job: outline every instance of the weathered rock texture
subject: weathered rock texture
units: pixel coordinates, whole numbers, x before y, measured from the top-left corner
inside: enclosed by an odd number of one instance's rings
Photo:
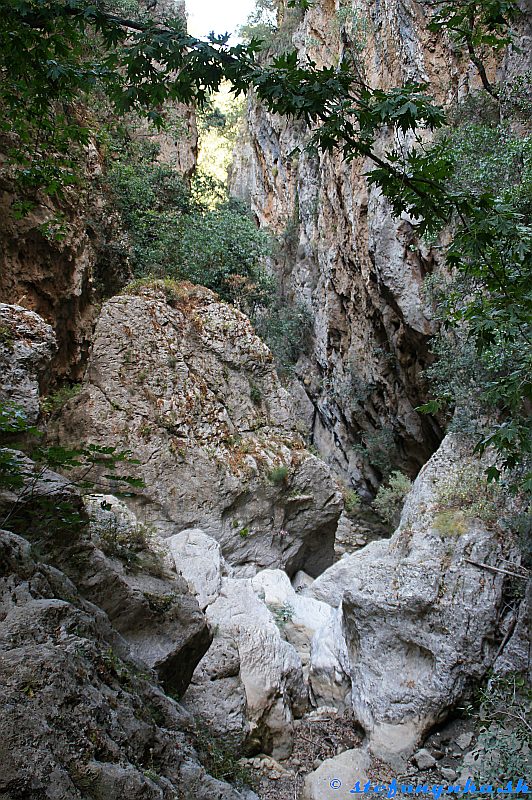
[[[103,154],[92,142],[78,160],[77,171],[90,186],[90,190],[79,185],[65,189],[63,199],[54,201],[39,194],[31,198],[35,207],[20,220],[15,213],[15,207],[20,198],[5,168],[3,153],[5,148],[0,140],[0,301],[18,304],[35,311],[51,325],[56,335],[58,347],[54,359],[54,378],[77,378],[83,372],[99,302],[114,293],[130,279],[131,271],[127,254],[129,245],[115,204],[105,187],[106,162]],[[176,132],[172,135],[148,131],[146,123],[132,117],[127,120],[130,138],[150,139],[160,147],[159,159],[173,167],[177,173],[188,179],[195,168],[197,153],[197,131],[194,111],[178,103],[167,109]]]
[[[41,197],[35,197],[35,207],[21,219],[15,218],[13,206],[19,199],[10,181],[2,176],[2,159],[0,155],[0,300],[21,305],[38,313],[52,326],[57,338],[58,347],[54,362],[56,376],[76,374],[76,367],[87,353],[95,313],[94,302],[97,289],[94,284],[98,271],[98,258],[102,258],[103,272],[110,278],[109,264],[103,265],[106,258],[105,245],[111,230],[117,231],[117,219],[108,208],[102,215],[103,198],[96,191],[89,196],[85,190],[66,190],[64,199],[55,205]],[[91,146],[87,151],[85,163],[79,164],[79,169],[95,181],[102,172],[101,155]],[[127,264],[115,260],[113,267],[115,279],[122,280],[128,273]],[[107,213],[108,219],[104,225],[102,221]]]
[[[214,644],[202,661],[184,698],[185,705],[222,731],[252,751],[273,753],[275,758],[286,757],[291,751],[293,718],[302,716],[307,707],[307,693],[303,678],[301,659],[294,648],[284,639],[269,609],[256,595],[249,579],[224,579],[219,597],[206,611],[207,618],[215,633]]]
[[[189,594],[186,582],[165,566],[163,558],[134,518],[117,499],[109,496],[94,496],[83,501],[76,489],[62,477],[47,469],[39,467],[19,453],[18,462],[24,485],[17,488],[0,492],[0,523],[28,539],[39,551],[46,554],[47,562],[60,569],[73,581],[81,594],[106,612],[114,627],[128,643],[132,654],[157,672],[167,689],[181,694],[188,684],[195,667],[209,646],[211,638],[206,621],[194,597]]]
[[[509,561],[519,564],[519,553],[509,536],[502,536],[496,520],[492,518],[480,519],[468,511],[483,495],[483,473],[477,461],[469,456],[468,444],[455,435],[448,435],[435,455],[421,471],[406,502],[399,528],[390,541],[373,542],[354,555],[347,555],[321,575],[304,593],[342,609],[342,627],[329,649],[349,671],[352,686],[351,699],[354,715],[366,730],[371,747],[377,755],[397,760],[411,754],[424,733],[445,717],[447,713],[495,663],[509,618],[516,613],[503,600],[504,574],[474,565],[469,561],[498,567]],[[319,663],[319,636],[314,639],[311,667],[316,657],[320,684],[323,688],[323,669]],[[501,508],[498,513],[504,516],[513,510]]]
[[[251,793],[241,793],[207,775],[191,745],[192,720],[185,711],[162,692],[152,675],[129,656],[127,645],[111,626],[105,614],[81,598],[72,582],[59,570],[35,560],[29,542],[13,533],[0,531],[0,749],[0,795],[7,800],[28,797],[50,800],[113,800],[122,796],[136,800],[172,800],[177,796],[186,800],[232,800],[257,798]],[[36,533],[45,538],[47,533],[36,524]]]
[[[380,477],[382,460],[414,474],[438,446],[442,433],[436,421],[414,411],[426,398],[422,373],[428,362],[428,339],[435,329],[421,292],[423,279],[432,269],[436,253],[416,239],[410,218],[393,219],[388,204],[375,188],[369,188],[363,175],[372,167],[359,158],[348,164],[337,155],[318,155],[304,148],[311,134],[303,124],[272,115],[253,99],[249,100],[246,129],[236,149],[231,184],[232,193],[250,203],[259,223],[285,239],[284,258],[277,266],[287,300],[305,303],[313,315],[315,340],[311,357],[300,361],[298,397],[302,386],[313,407],[310,423],[313,442],[328,461],[363,491]],[[481,85],[473,65],[444,39],[426,31],[428,5],[412,0],[382,0],[378,3],[356,0],[341,3],[331,1],[312,4],[291,38],[303,58],[308,54],[320,67],[353,57],[369,85],[386,89],[412,81],[428,81],[437,100],[446,104],[465,97]],[[368,463],[353,446],[364,444],[370,452]],[[391,143],[385,131],[377,142],[377,151]],[[302,417],[307,416],[307,401],[302,403]]]
[[[289,397],[277,379],[269,350],[256,336],[246,316],[218,300],[212,292],[182,284],[169,303],[162,294],[149,290],[142,296],[117,296],[104,305],[95,330],[93,347],[81,393],[64,408],[54,430],[61,442],[89,441],[130,450],[141,464],[128,468],[143,479],[146,487],[130,501],[141,520],[154,524],[162,537],[170,536],[189,528],[200,528],[220,542],[223,555],[230,565],[250,574],[263,567],[285,567],[290,574],[302,568],[315,576],[332,562],[334,533],[342,502],[326,464],[305,450],[291,419]]]
[[[0,387],[0,402],[12,402],[24,410],[28,423],[33,424],[37,421],[40,411],[39,400],[40,384],[48,382],[51,376],[50,369],[50,362],[56,350],[56,343],[53,331],[38,315],[21,307],[0,303],[0,369],[2,376]]]

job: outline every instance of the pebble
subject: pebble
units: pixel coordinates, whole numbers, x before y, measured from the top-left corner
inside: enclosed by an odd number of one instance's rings
[[[455,741],[458,746],[462,750],[466,750],[470,745],[473,739],[473,733],[469,732],[465,732],[458,736]]]
[[[433,767],[436,762],[436,760],[433,756],[427,749],[423,748],[416,753],[413,757],[413,760],[419,769],[425,769]]]
[[[456,771],[453,769],[449,767],[440,767],[440,772],[444,779],[448,781],[452,781],[456,779],[457,775]]]

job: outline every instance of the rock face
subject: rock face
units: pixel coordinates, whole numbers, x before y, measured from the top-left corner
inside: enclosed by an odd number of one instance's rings
[[[482,472],[477,461],[468,456],[468,446],[456,435],[448,435],[435,455],[421,471],[406,502],[399,528],[390,541],[373,542],[356,554],[345,556],[303,591],[311,597],[341,608],[342,626],[328,650],[347,653],[340,662],[347,664],[352,685],[351,702],[356,718],[366,730],[373,753],[401,764],[401,757],[410,755],[424,733],[440,720],[494,664],[505,629],[503,594],[504,575],[475,566],[469,561],[496,566],[508,558],[518,562],[518,555],[490,521],[464,516],[468,506],[482,497]],[[442,510],[443,498],[453,485],[457,501],[447,510]],[[319,663],[319,639],[314,639],[311,663]],[[464,494],[466,484],[472,494]]]
[[[164,538],[190,528],[200,528],[220,543],[225,560],[241,574],[254,574],[257,568],[283,567],[291,574],[302,568],[314,577],[333,561],[334,534],[342,501],[326,464],[306,451],[291,419],[289,397],[277,379],[269,350],[256,336],[246,316],[218,300],[212,292],[182,284],[169,302],[159,292],[116,297],[104,305],[95,331],[93,348],[81,393],[65,407],[53,433],[62,442],[89,441],[130,450],[141,464],[133,468],[146,485],[131,502],[140,519],[153,525]]]
[[[387,203],[375,188],[369,188],[363,175],[373,166],[358,158],[347,164],[339,155],[318,155],[305,148],[311,133],[303,124],[269,114],[253,98],[249,101],[245,133],[236,147],[231,192],[249,203],[260,225],[274,231],[285,242],[284,257],[277,270],[287,298],[305,304],[312,314],[315,340],[311,357],[301,357],[296,397],[308,396],[315,411],[309,416],[313,441],[327,461],[363,492],[374,485],[384,466],[397,466],[413,475],[437,447],[443,433],[436,422],[414,410],[426,397],[422,373],[428,362],[428,339],[435,329],[421,292],[423,279],[432,268],[437,254],[416,239],[410,218],[393,219]],[[308,55],[319,65],[331,66],[352,57],[368,85],[385,89],[412,81],[429,82],[439,102],[447,103],[462,98],[481,85],[471,64],[447,43],[426,30],[427,5],[423,2],[387,0],[377,3],[353,0],[312,4],[293,33],[292,42],[303,59]],[[388,143],[385,132],[377,143],[377,151]]]
[[[272,753],[275,758],[282,758],[289,754],[291,747],[293,718],[302,715],[307,706],[307,694],[303,679],[301,661],[294,648],[283,639],[270,611],[256,595],[249,579],[224,579],[219,597],[206,611],[207,618],[215,632],[215,649],[207,654],[185,698],[185,703],[198,710],[197,699],[203,693],[206,707],[216,715],[215,707],[219,704],[218,712],[222,730],[228,730],[223,720],[224,708],[239,705],[241,709],[239,733],[241,739],[246,741],[248,749]],[[225,690],[224,696],[213,694],[212,687],[203,678],[202,668],[209,671],[210,682],[217,678],[232,677],[232,681],[219,683],[220,690]],[[229,654],[220,658],[222,652]]]
[[[2,381],[0,385],[0,401],[4,402],[9,401],[15,403],[24,410],[28,422],[33,425],[37,420],[40,412],[39,401],[40,382],[50,378],[49,366],[57,347],[53,330],[38,315],[21,307],[0,303],[0,369],[2,373]]]
[[[131,655],[157,671],[167,690],[182,693],[188,684],[195,667],[209,646],[211,638],[206,622],[184,579],[166,569],[161,556],[154,550],[146,534],[134,517],[116,498],[108,496],[91,497],[84,502],[76,490],[62,477],[50,471],[39,468],[28,459],[19,455],[19,463],[24,482],[22,487],[0,493],[0,519],[16,533],[24,536],[41,551],[45,551],[48,563],[64,572],[75,584],[80,593],[106,613],[116,629],[129,644]]]
[[[108,800],[123,796],[136,800],[170,800],[178,796],[184,799],[256,800],[254,793],[242,793],[206,774],[190,742],[191,719],[181,707],[161,692],[154,678],[130,658],[125,641],[113,630],[105,614],[79,596],[75,587],[59,570],[34,560],[29,542],[13,533],[0,531],[0,700],[2,708],[0,719],[0,795],[5,798],[38,797],[48,800],[79,800],[85,797]]]
[[[35,311],[52,326],[57,340],[57,348],[54,354],[54,378],[77,378],[82,375],[100,300],[118,290],[131,277],[127,254],[128,242],[115,204],[99,184],[106,171],[107,166],[104,154],[93,141],[86,147],[75,168],[83,179],[74,188],[66,187],[62,201],[55,203],[39,195],[23,197],[35,203],[33,209],[19,219],[15,209],[20,200],[19,191],[6,177],[4,153],[0,153],[0,224],[0,301],[18,304]],[[198,137],[194,110],[176,103],[167,107],[175,130],[173,134],[154,134],[142,120],[131,120],[130,137],[152,142],[160,148],[159,159],[170,165],[179,175],[189,178],[196,164]],[[183,8],[169,2],[173,13],[184,13]],[[98,116],[99,112],[93,108],[79,113]],[[90,191],[82,186],[85,182],[90,186]],[[158,7],[159,13],[163,4],[160,0]]]

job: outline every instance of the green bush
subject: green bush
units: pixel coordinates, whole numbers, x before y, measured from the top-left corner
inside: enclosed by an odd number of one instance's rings
[[[41,403],[41,410],[47,414],[53,414],[60,410],[68,401],[78,395],[82,388],[82,384],[74,384],[69,386],[63,386],[55,392],[45,397]]]
[[[525,675],[518,673],[511,673],[504,676],[492,676],[480,691],[477,700],[479,708],[473,715],[477,719],[480,729],[476,748],[478,756],[474,778],[481,783],[505,784],[508,779],[525,777],[527,763],[532,745],[532,730],[530,724],[532,705],[532,691]]]
[[[480,196],[492,195],[509,218],[498,220],[498,237],[495,243],[486,235],[492,221],[485,216],[479,223],[473,248],[462,235],[455,248],[468,265],[467,269],[451,270],[431,276],[426,282],[427,298],[433,305],[436,317],[445,322],[440,334],[434,338],[432,346],[436,361],[425,373],[435,400],[420,408],[425,411],[442,413],[453,429],[475,434],[482,450],[491,446],[504,457],[488,468],[488,478],[499,478],[504,466],[514,485],[532,486],[530,468],[532,452],[528,421],[530,399],[532,395],[532,352],[529,345],[530,315],[530,257],[527,251],[530,241],[530,220],[532,216],[532,135],[518,135],[515,125],[500,121],[500,110],[496,102],[479,92],[458,109],[452,126],[445,131],[444,142],[453,167],[450,186],[454,192],[471,192]],[[486,290],[486,274],[497,283],[504,273],[507,277],[507,284],[494,290]],[[512,92],[511,87],[503,87],[504,102],[510,109]],[[516,97],[517,106],[522,107],[522,98]]]
[[[236,201],[226,199],[220,184],[212,177],[197,175],[190,187],[170,165],[152,161],[143,151],[132,150],[127,161],[118,160],[111,163],[108,173],[108,183],[129,238],[132,269],[136,278],[188,280],[214,290],[226,301],[235,303],[249,314],[256,305],[265,305],[271,301],[274,283],[263,268],[263,261],[270,251],[269,237],[258,229],[244,207]]]
[[[353,445],[353,450],[368,461],[371,466],[380,472],[383,480],[386,480],[390,474],[393,464],[397,457],[397,449],[393,430],[389,428],[381,428],[383,429],[372,431],[367,431],[362,434],[362,442],[358,444]]]
[[[280,484],[284,483],[287,479],[289,472],[288,467],[284,465],[277,467],[270,470],[268,477],[271,482],[275,484]]]
[[[439,485],[437,495],[437,505],[443,511],[448,511],[459,513],[465,520],[479,519],[490,527],[497,526],[500,518],[504,513],[507,496],[500,484],[486,482],[482,468],[479,464],[471,463],[462,467],[455,473],[443,479]]]
[[[281,377],[289,377],[293,375],[295,366],[301,355],[309,352],[311,343],[312,325],[312,319],[310,313],[306,307],[299,303],[293,304],[277,299],[274,303],[268,306],[257,307],[251,319],[258,335],[265,341],[272,353],[278,371]]]
[[[296,5],[292,7],[285,6],[280,20],[278,14],[278,6],[275,0],[256,0],[255,10],[249,17],[246,24],[239,29],[239,34],[244,42],[250,42],[252,38],[261,40],[265,59],[293,50],[293,36],[303,17],[303,10]]]
[[[359,510],[361,505],[361,499],[359,494],[354,490],[350,489],[346,489],[343,493],[344,507],[346,512],[348,516],[355,514],[355,512]]]
[[[233,745],[227,737],[223,738],[201,720],[195,719],[193,732],[193,743],[202,763],[209,774],[218,780],[228,782],[239,787],[253,787],[255,783],[254,775],[240,763],[241,753],[239,747]]]
[[[412,488],[412,483],[408,477],[399,471],[393,471],[388,480],[388,484],[380,487],[374,500],[372,505],[382,519],[389,523],[394,529],[399,523],[404,500],[406,496]]]
[[[292,621],[294,614],[294,607],[289,603],[285,601],[282,605],[274,604],[268,605],[268,608],[272,614],[276,624],[280,630],[283,630],[286,626],[288,622]]]
[[[273,290],[273,283],[262,267],[262,260],[269,252],[268,238],[263,232],[258,230],[250,217],[238,206],[228,203],[212,211],[187,215],[181,221],[175,255],[175,277],[181,277],[215,290],[225,300],[243,306],[245,310],[251,310],[255,305],[268,303]]]

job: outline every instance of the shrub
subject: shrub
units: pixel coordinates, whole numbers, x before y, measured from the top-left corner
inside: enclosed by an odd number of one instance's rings
[[[284,483],[287,479],[289,472],[288,467],[284,465],[277,467],[270,470],[268,477],[271,482],[275,484],[279,484]]]
[[[239,763],[241,755],[239,747],[234,746],[226,738],[222,739],[219,735],[203,722],[196,719],[194,724],[193,735],[194,746],[198,753],[201,762],[208,773],[218,780],[228,782],[239,787],[247,786],[254,787],[254,777],[251,772]]]
[[[516,672],[503,676],[492,676],[480,691],[478,697],[479,708],[475,715],[480,726],[480,732],[476,746],[477,756],[476,767],[478,774],[473,776],[480,782],[496,784],[511,778],[525,777],[526,765],[532,743],[531,728],[529,721],[532,708],[532,692],[525,675]]]
[[[489,479],[499,479],[503,467],[511,474],[514,487],[532,485],[528,399],[531,395],[532,357],[527,337],[530,319],[530,258],[527,248],[530,241],[530,221],[532,210],[532,136],[519,134],[510,122],[500,122],[500,107],[480,92],[458,109],[453,125],[445,133],[445,146],[453,167],[450,183],[452,190],[494,197],[501,217],[481,215],[474,247],[462,233],[456,241],[449,259],[449,264],[467,263],[467,270],[460,267],[429,279],[427,289],[437,317],[447,323],[433,342],[433,352],[438,358],[425,374],[435,399],[419,409],[428,413],[444,410],[453,428],[476,434],[481,451],[490,447],[504,457],[488,467]],[[503,92],[505,105],[511,102],[512,90],[507,86]],[[491,224],[497,225],[495,239],[485,234]],[[518,106],[525,99],[517,95]]]
[[[251,382],[250,385],[250,398],[254,405],[259,405],[262,401],[262,393],[259,387],[255,383]]]
[[[405,498],[412,486],[412,483],[408,477],[399,471],[393,471],[389,478],[387,486],[381,486],[372,505],[382,519],[389,523],[392,527],[396,527],[400,520],[401,513]]]
[[[478,518],[491,527],[497,525],[499,519],[503,513],[507,497],[503,489],[499,484],[487,482],[480,464],[471,463],[462,467],[455,473],[443,479],[439,486],[437,494],[437,503],[441,509],[459,513],[466,519]]]
[[[277,5],[275,0],[256,0],[255,10],[249,17],[247,23],[239,29],[239,34],[244,42],[250,42],[252,38],[261,39],[265,58],[272,56],[277,56],[293,49],[293,36],[303,17],[303,10],[296,5],[292,7],[284,6],[282,19],[278,25]]]
[[[273,281],[262,268],[262,260],[269,252],[269,242],[265,233],[258,230],[250,217],[238,206],[228,203],[212,211],[188,215],[181,220],[179,231],[179,240],[176,246],[174,270],[176,277],[181,277],[215,290],[224,300],[238,304],[249,312],[255,305],[268,303],[273,290]]]
[[[361,504],[361,499],[359,494],[355,490],[349,489],[345,489],[343,493],[344,507],[346,512],[349,516],[355,513],[360,508]]]
[[[379,471],[384,481],[390,475],[393,463],[397,454],[397,448],[395,442],[395,436],[393,430],[389,428],[384,428],[374,431],[367,431],[362,434],[362,443],[353,445],[353,450],[359,454],[368,461],[371,466]]]
[[[303,305],[299,303],[293,304],[278,299],[267,307],[258,308],[252,318],[256,332],[265,342],[271,351],[278,371],[281,377],[288,377],[293,375],[295,366],[301,355],[308,352],[311,344],[312,320],[309,310]]]
[[[108,181],[128,235],[133,272],[137,279],[162,280],[186,279],[214,290],[225,300],[239,305],[249,314],[257,304],[267,304],[271,299],[274,283],[263,268],[263,261],[270,251],[269,237],[259,229],[240,202],[225,199],[221,184],[211,177],[200,174],[190,187],[171,166],[148,160],[145,154],[134,152],[128,162],[116,161],[110,165]]]
[[[267,605],[277,625],[281,630],[293,619],[294,609],[290,603],[285,602],[281,605]]]
[[[139,278],[131,282],[122,290],[124,294],[141,295],[145,289],[150,289],[161,292],[165,295],[167,302],[171,305],[175,305],[179,300],[183,298],[183,291],[179,282],[169,278],[154,278],[147,277],[145,278]]]
[[[44,413],[52,415],[57,412],[71,399],[79,394],[82,388],[82,384],[74,384],[72,385],[62,387],[55,392],[45,397],[41,403],[41,408]]]

